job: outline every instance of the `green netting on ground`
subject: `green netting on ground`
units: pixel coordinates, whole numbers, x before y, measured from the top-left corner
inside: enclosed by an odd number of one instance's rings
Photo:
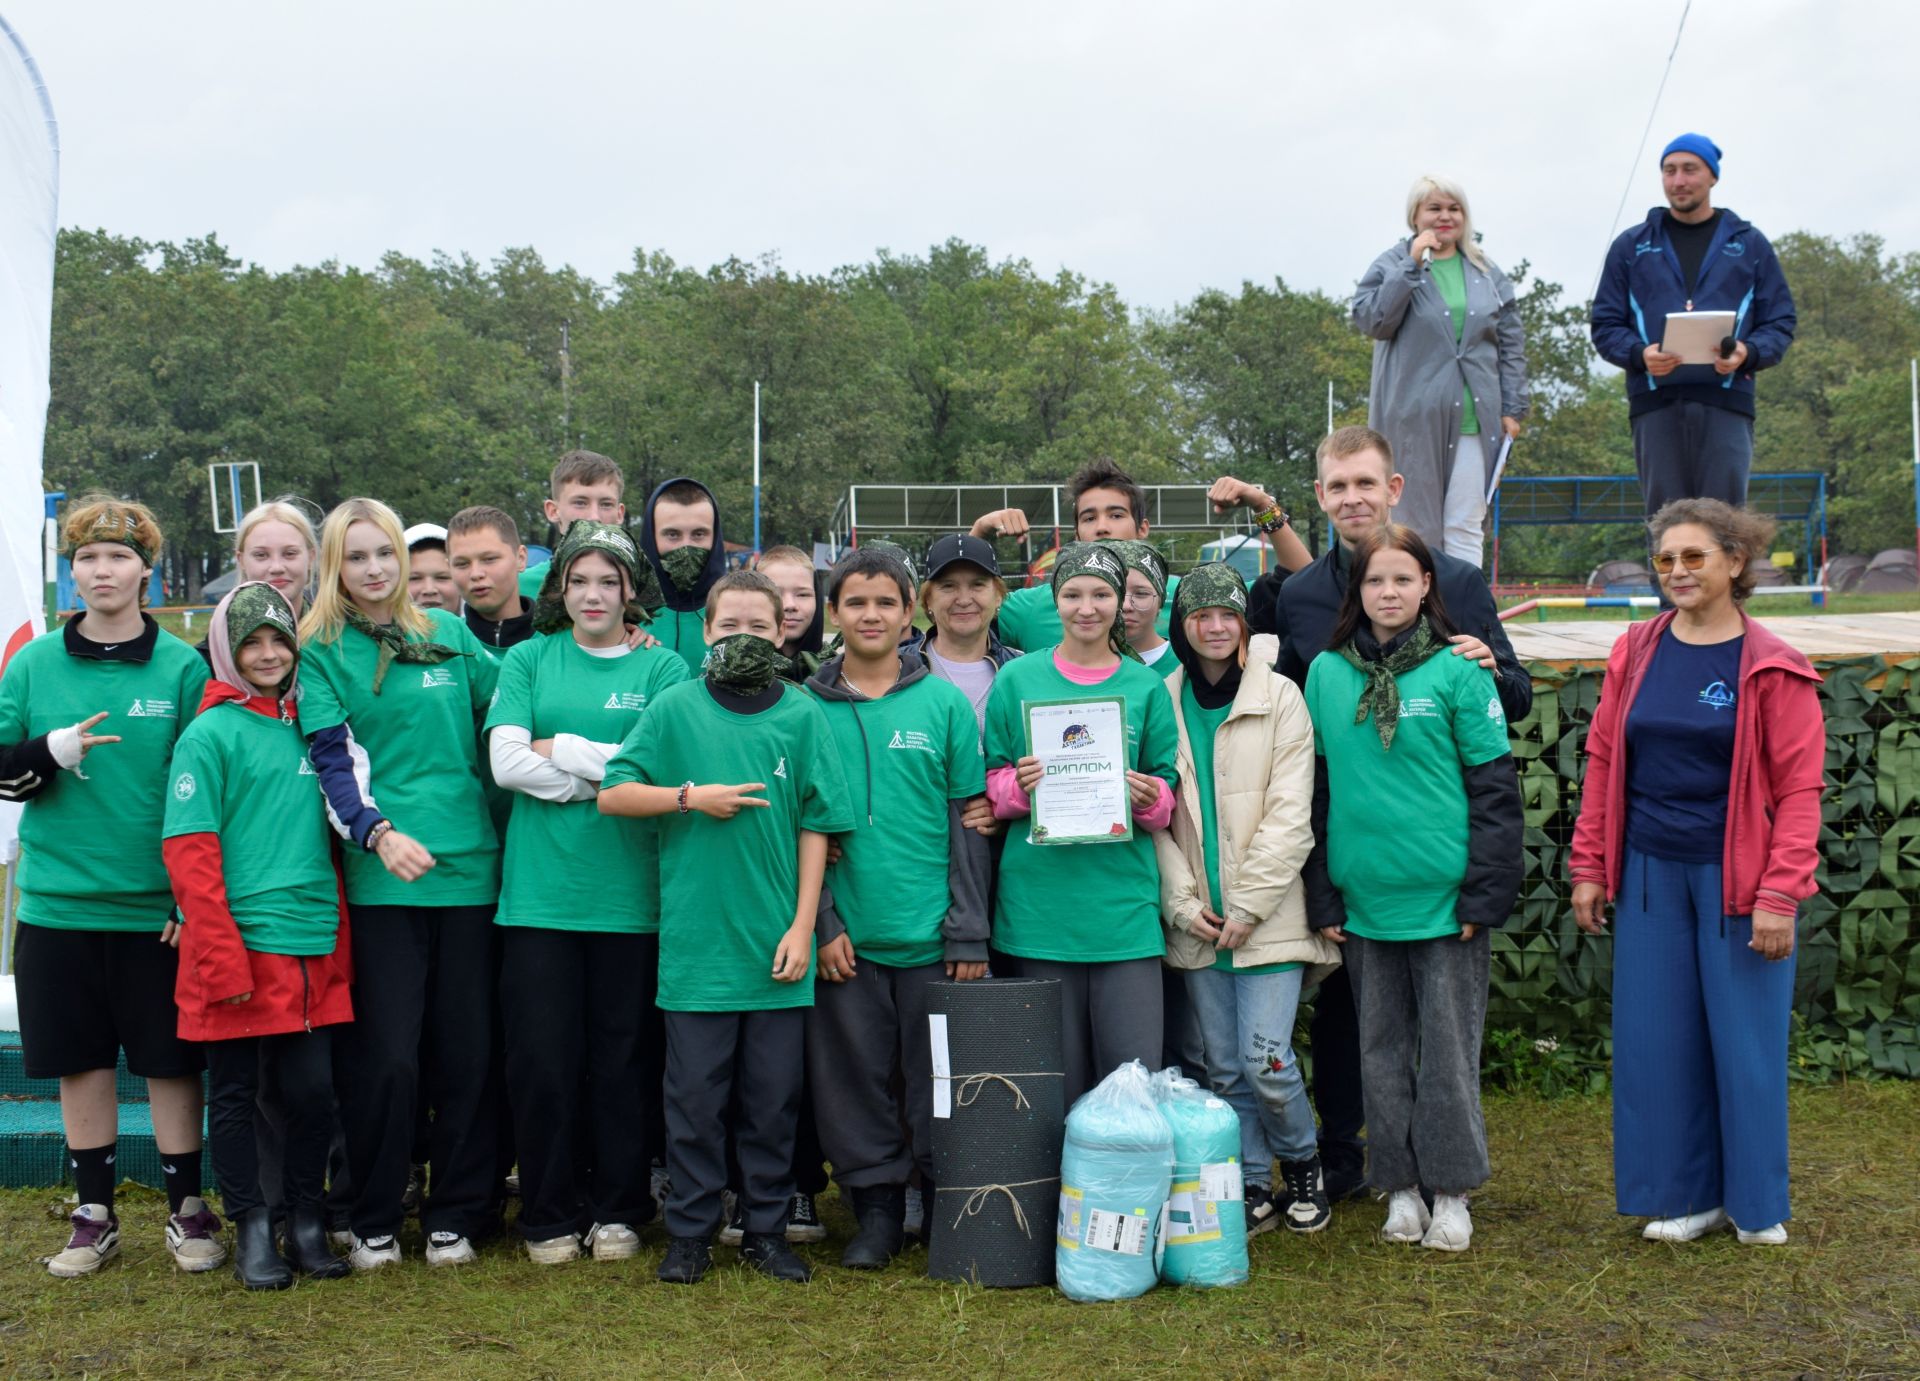
[[[1818,895],[1803,908],[1796,985],[1795,1070],[1804,1076],[1874,1073],[1920,1078],[1920,753],[1920,661],[1869,657],[1820,661],[1828,742]],[[1600,668],[1560,671],[1536,664],[1534,708],[1513,730],[1526,816],[1527,873],[1517,916],[1495,939],[1488,1030],[1519,1030],[1595,1059],[1609,1051],[1611,939],[1584,937],[1572,922],[1566,860],[1578,811],[1585,732],[1603,680]]]

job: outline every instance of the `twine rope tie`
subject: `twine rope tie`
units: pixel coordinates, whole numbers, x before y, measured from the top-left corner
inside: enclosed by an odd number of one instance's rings
[[[1012,1206],[1015,1224],[1029,1240],[1033,1236],[1030,1224],[1018,1199],[1013,1193],[1014,1189],[1059,1182],[1058,1175],[1020,1182],[998,1183],[980,1186],[936,1186],[935,1193],[964,1193],[968,1195],[954,1221],[953,1228],[958,1229],[965,1217],[979,1214],[994,1194],[1003,1194]]]
[[[955,1085],[954,1102],[957,1107],[970,1107],[988,1083],[996,1081],[1004,1085],[1014,1094],[1014,1109],[1031,1109],[1031,1104],[1015,1080],[1024,1078],[1065,1077],[1062,1072],[1035,1071],[1006,1074],[991,1072],[982,1072],[959,1076],[950,1076]]]

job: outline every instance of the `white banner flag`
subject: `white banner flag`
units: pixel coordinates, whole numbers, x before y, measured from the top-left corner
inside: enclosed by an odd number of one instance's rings
[[[0,655],[7,657],[44,628],[42,551],[44,517],[42,452],[50,390],[50,337],[58,191],[58,134],[51,103],[34,62],[17,33],[0,16]],[[0,858],[11,861],[17,848],[18,806],[0,810]]]

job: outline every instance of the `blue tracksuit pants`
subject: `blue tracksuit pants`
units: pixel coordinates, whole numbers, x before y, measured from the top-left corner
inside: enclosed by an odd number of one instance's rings
[[[1796,959],[1769,961],[1750,948],[1751,918],[1722,916],[1721,865],[1679,863],[1627,850],[1615,907],[1613,989],[1614,1150],[1617,1211],[1623,1215],[1669,1218],[1723,1207],[1739,1228],[1757,1231],[1788,1219],[1787,1049]]]

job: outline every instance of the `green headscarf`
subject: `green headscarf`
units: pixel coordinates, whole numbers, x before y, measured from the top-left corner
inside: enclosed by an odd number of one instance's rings
[[[1426,618],[1421,615],[1410,637],[1390,654],[1374,660],[1363,658],[1351,638],[1338,649],[1339,654],[1367,678],[1352,722],[1360,725],[1372,711],[1383,750],[1390,750],[1400,712],[1400,698],[1396,678],[1418,666],[1447,644],[1434,634]]]
[[[1060,591],[1068,581],[1078,576],[1095,576],[1114,589],[1116,600],[1114,619],[1109,631],[1109,644],[1122,657],[1140,658],[1127,642],[1123,616],[1118,606],[1125,596],[1125,564],[1111,544],[1092,542],[1077,542],[1064,547],[1056,558],[1051,579],[1051,589],[1057,609]]]
[[[658,559],[662,570],[678,591],[684,592],[696,590],[713,550],[709,547],[688,545],[675,548],[661,554]]]
[[[282,635],[294,654],[287,674],[275,689],[275,696],[285,699],[296,693],[299,658],[297,622],[289,604],[272,586],[264,582],[248,582],[238,585],[215,609],[208,642],[215,677],[250,696],[260,693],[238,670],[238,651],[256,630],[268,626]]]
[[[70,558],[81,547],[92,543],[109,542],[125,545],[137,554],[145,566],[151,569],[158,554],[137,539],[138,521],[132,512],[123,511],[117,520],[111,510],[105,510],[96,520],[92,527],[67,543],[63,553]]]
[[[376,624],[348,601],[345,611],[345,625],[376,641],[378,652],[371,688],[374,695],[380,695],[388,669],[396,661],[405,664],[435,664],[470,654],[431,640],[410,641],[397,622]]]
[[[703,673],[708,681],[719,688],[744,697],[751,697],[763,693],[772,685],[780,670],[787,662],[776,644],[765,638],[749,633],[736,633],[721,638],[710,645],[702,666]]]
[[[571,524],[556,549],[532,610],[532,625],[536,633],[548,634],[570,628],[572,621],[565,608],[565,591],[568,572],[575,559],[588,552],[597,552],[613,562],[626,578],[629,597],[622,615],[627,623],[646,624],[666,602],[650,565],[644,561],[631,535],[618,525],[580,519]]]
[[[1174,609],[1175,619],[1182,621],[1205,608],[1226,608],[1245,618],[1248,601],[1246,583],[1240,572],[1227,562],[1212,562],[1195,567],[1185,575],[1175,595]]]
[[[1159,599],[1164,601],[1168,582],[1168,573],[1164,559],[1159,551],[1146,542],[1136,539],[1116,539],[1105,543],[1119,552],[1123,561],[1129,570],[1137,571],[1147,578]]]

